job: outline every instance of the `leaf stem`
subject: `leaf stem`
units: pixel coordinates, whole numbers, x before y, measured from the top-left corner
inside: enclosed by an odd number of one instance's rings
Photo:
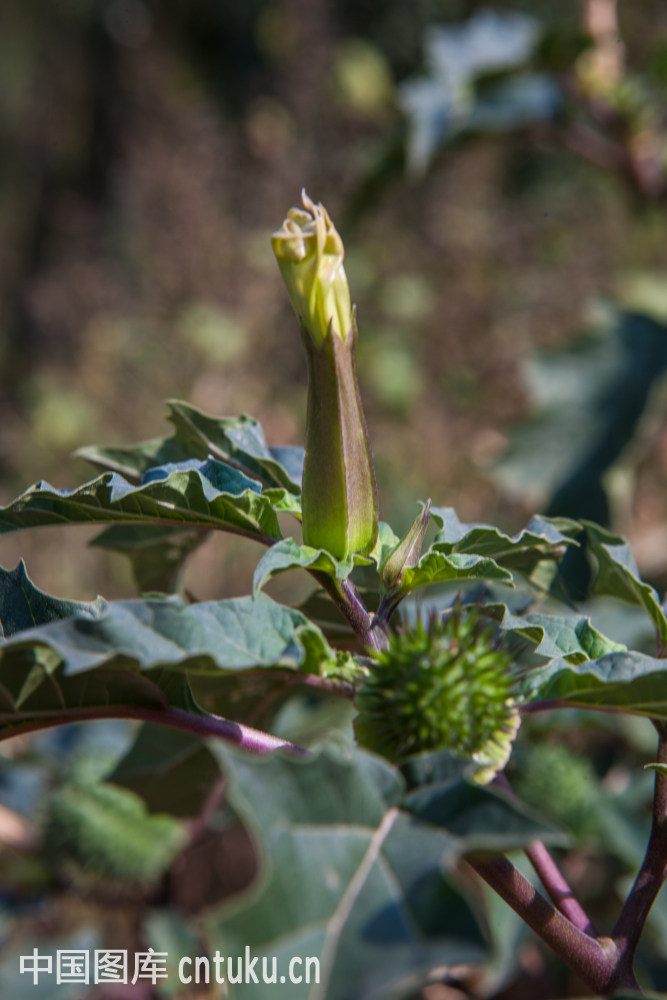
[[[667,876],[667,776],[656,769],[651,831],[644,860],[612,933],[612,937],[621,956],[618,968],[619,974],[631,974],[636,950],[649,912]],[[659,735],[657,757],[657,763],[667,765],[667,727],[654,721]]]
[[[304,754],[308,752],[280,738],[245,725],[211,714],[197,714],[169,706],[164,708],[144,706],[105,705],[99,706],[64,709],[54,709],[0,714],[0,724],[8,727],[0,732],[0,741],[21,734],[71,723],[113,718],[120,719],[133,719],[165,725],[206,737],[214,737],[256,754],[266,754],[278,749],[285,749]]]

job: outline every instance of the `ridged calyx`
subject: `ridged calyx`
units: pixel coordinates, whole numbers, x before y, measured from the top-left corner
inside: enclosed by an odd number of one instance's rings
[[[302,492],[303,541],[308,545],[326,550],[340,560],[354,553],[365,554],[374,547],[378,530],[377,492],[371,450],[359,392],[355,360],[357,329],[343,264],[344,250],[342,241],[323,206],[314,204],[302,191],[303,209],[291,208],[279,231],[272,235],[272,243],[292,304],[299,319],[308,357],[309,375],[306,451]]]
[[[388,648],[379,652],[358,692],[356,702],[359,714],[354,724],[359,744],[397,762],[416,753],[446,749],[456,754],[470,758],[478,764],[477,781],[487,782],[507,761],[520,718],[513,699],[514,682],[510,655],[498,644],[492,628],[483,624],[477,612],[464,613],[458,608],[445,620],[433,617],[426,626],[420,621],[390,637]]]

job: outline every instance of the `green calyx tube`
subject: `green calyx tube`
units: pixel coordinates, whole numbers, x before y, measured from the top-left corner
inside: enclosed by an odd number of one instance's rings
[[[305,544],[328,551],[338,559],[369,552],[376,542],[378,529],[377,491],[371,450],[359,392],[355,359],[357,329],[343,264],[344,251],[342,241],[323,206],[315,204],[302,192],[304,209],[291,208],[280,230],[273,234],[272,243],[291,301],[299,319],[308,357],[309,375],[306,452],[302,493],[303,539]]]

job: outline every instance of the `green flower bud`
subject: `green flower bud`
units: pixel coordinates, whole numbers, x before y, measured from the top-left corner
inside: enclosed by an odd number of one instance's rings
[[[401,582],[404,570],[416,566],[419,560],[424,539],[430,521],[431,507],[431,500],[429,499],[405,536],[389,554],[381,569],[382,581],[389,590],[400,589]]]
[[[457,607],[445,623],[434,616],[426,627],[421,622],[390,637],[388,648],[379,652],[357,694],[356,703],[359,713],[354,725],[359,744],[397,762],[416,753],[446,749],[458,755],[470,757],[478,766],[476,780],[487,783],[507,762],[519,722],[519,716],[513,698],[515,682],[511,669],[511,657],[497,642],[491,628],[485,626],[476,612],[464,614]]]
[[[281,228],[272,235],[272,245],[293,306],[302,326],[318,348],[328,334],[330,325],[333,333],[345,341],[354,324],[348,284],[343,265],[344,251],[343,243],[326,210],[321,204],[315,205],[302,190],[303,209],[293,208],[289,210]]]
[[[327,551],[340,560],[354,553],[365,554],[374,547],[378,530],[377,491],[370,444],[361,402],[356,371],[357,328],[343,265],[343,244],[324,207],[315,204],[302,192],[304,209],[291,208],[281,228],[272,238],[273,247],[291,300],[300,321],[309,364],[309,381],[306,450],[302,491],[303,541],[310,546]]]

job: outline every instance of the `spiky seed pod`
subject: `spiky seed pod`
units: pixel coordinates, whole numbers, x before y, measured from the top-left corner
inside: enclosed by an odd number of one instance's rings
[[[588,758],[561,743],[542,743],[524,748],[518,773],[513,779],[513,784],[521,799],[539,812],[570,829],[578,836],[588,840],[594,839],[601,829],[601,795],[594,768]]]
[[[49,853],[57,863],[63,866],[77,883],[82,886],[96,880],[117,885],[139,882],[150,883],[160,876],[182,845],[182,831],[180,822],[167,815],[149,815],[143,802],[132,792],[107,782],[95,783],[83,781],[68,784],[55,791],[48,800],[43,827]]]
[[[520,719],[513,700],[514,679],[511,669],[511,656],[498,644],[492,627],[485,627],[478,612],[464,613],[457,607],[445,621],[433,616],[426,626],[421,622],[390,637],[388,648],[379,652],[358,692],[356,702],[359,714],[355,722],[356,735],[361,745],[397,762],[415,753],[445,749],[472,758],[480,767],[476,780],[487,781],[507,762]]]

